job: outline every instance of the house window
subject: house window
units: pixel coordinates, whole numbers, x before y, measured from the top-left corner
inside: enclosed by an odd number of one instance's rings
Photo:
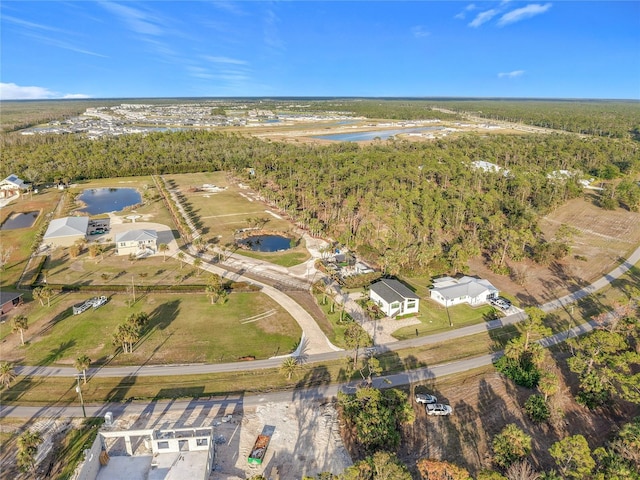
[[[197,439],[196,440],[196,445],[199,446],[208,446],[208,439],[206,438],[199,438]]]
[[[160,449],[168,449],[169,447],[169,442],[167,441],[159,441],[157,444],[157,448]]]
[[[407,303],[407,309],[412,309],[416,307],[416,302],[414,301],[410,301],[408,302]]]
[[[394,309],[398,309],[400,306],[399,302],[393,302],[390,306],[390,308]]]

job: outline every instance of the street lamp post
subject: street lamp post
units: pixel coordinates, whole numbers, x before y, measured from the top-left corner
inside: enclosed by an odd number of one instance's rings
[[[86,418],[86,412],[82,395],[80,383],[80,376],[82,375],[77,375],[77,382],[76,391],[79,395],[80,400],[82,408],[84,418]]]

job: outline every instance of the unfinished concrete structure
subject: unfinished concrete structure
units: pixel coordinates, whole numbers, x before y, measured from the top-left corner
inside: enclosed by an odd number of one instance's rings
[[[151,429],[116,431],[100,430],[91,448],[87,450],[85,460],[77,472],[76,480],[97,480],[116,479],[139,480],[207,480],[213,467],[215,456],[215,445],[213,439],[213,427],[201,427],[197,428],[181,428],[158,430]],[[124,443],[124,451],[120,450]]]

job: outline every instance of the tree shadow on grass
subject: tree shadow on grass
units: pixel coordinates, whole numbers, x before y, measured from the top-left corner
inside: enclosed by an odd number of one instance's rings
[[[66,308],[45,324],[39,334],[43,335],[50,331],[56,324],[72,316],[72,308]]]
[[[11,402],[18,401],[34,384],[33,377],[28,376],[24,376],[16,383],[12,385],[8,388],[4,387],[0,393],[0,403]]]
[[[149,323],[148,328],[151,332],[156,329],[165,330],[178,315],[180,311],[180,306],[181,300],[171,300],[156,307],[149,315]]]
[[[135,375],[129,375],[122,378],[118,384],[106,395],[106,402],[121,402],[126,400],[128,401],[127,395],[130,389],[136,384],[137,378]]]
[[[76,341],[72,339],[65,342],[60,343],[56,348],[52,349],[46,357],[42,360],[41,365],[49,365],[54,363],[64,356],[66,351],[75,346]]]

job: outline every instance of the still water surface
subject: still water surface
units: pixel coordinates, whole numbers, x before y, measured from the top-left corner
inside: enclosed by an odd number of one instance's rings
[[[82,194],[78,196],[78,200],[82,201],[86,206],[78,211],[89,213],[94,215],[122,210],[127,207],[141,203],[141,196],[137,190],[130,188],[98,188],[94,189],[85,189]]]

